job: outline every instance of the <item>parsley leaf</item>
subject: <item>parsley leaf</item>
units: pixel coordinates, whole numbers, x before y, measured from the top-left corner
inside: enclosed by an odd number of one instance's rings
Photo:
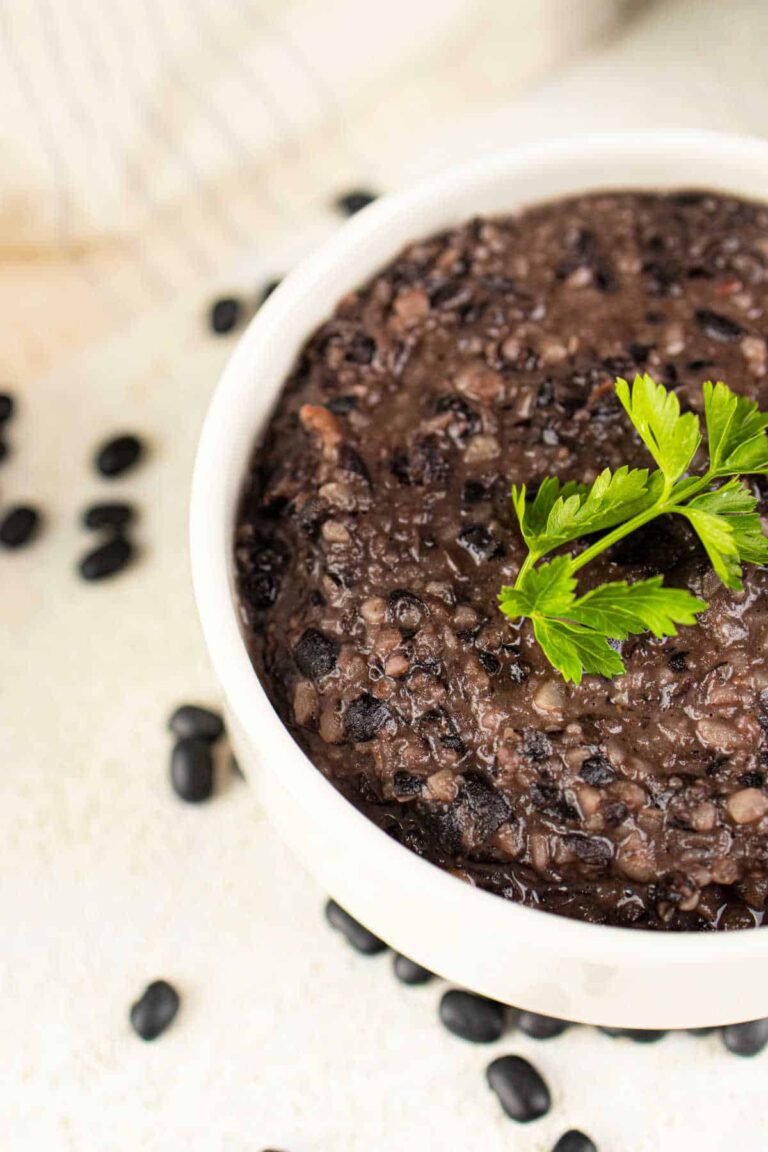
[[[619,378],[616,383],[616,391],[620,401],[638,433],[668,481],[674,482],[687,470],[701,441],[699,418],[693,413],[680,414],[680,405],[676,395],[655,382],[649,375],[636,376],[631,389],[626,380]]]
[[[551,664],[560,671],[565,680],[580,684],[584,672],[598,674],[611,678],[624,672],[625,668],[620,655],[610,644],[604,635],[578,625],[546,618],[536,618],[533,622],[534,636]]]
[[[718,475],[746,474],[756,472],[768,472],[768,440],[763,433],[768,425],[768,414],[760,413],[757,403],[744,396],[736,395],[722,381],[715,384],[707,381],[703,386],[703,391],[711,471]]]
[[[760,412],[756,403],[732,392],[723,382],[702,386],[709,454],[708,468],[701,476],[687,472],[701,443],[700,419],[693,413],[681,414],[677,397],[648,376],[636,376],[631,388],[625,380],[616,380],[616,392],[631,421],[659,468],[605,470],[589,485],[547,477],[529,502],[524,485],[512,489],[513,505],[528,552],[513,585],[501,588],[499,609],[512,620],[524,616],[532,621],[534,636],[548,660],[569,681],[579,684],[584,672],[614,677],[625,670],[620,656],[609,642],[649,631],[659,638],[676,635],[678,625],[693,625],[708,605],[683,589],[665,588],[660,575],[630,584],[623,581],[605,583],[578,597],[576,573],[601,553],[661,514],[682,514],[697,533],[720,580],[731,589],[742,588],[742,563],[768,565],[768,544],[754,496],[738,477],[750,473],[768,473],[768,414]],[[598,532],[603,534],[582,550],[541,560],[564,545]]]
[[[661,575],[630,584],[623,581],[601,585],[575,601],[567,613],[570,619],[594,629],[609,637],[623,639],[630,635],[649,631],[659,638],[677,635],[676,624],[691,625],[696,622],[696,614],[706,610],[707,605],[686,590],[664,587]]]
[[[513,503],[524,538],[531,552],[541,555],[582,536],[613,527],[651,502],[657,485],[649,476],[648,469],[631,469],[623,466],[615,472],[605,468],[589,486],[572,483],[561,486],[557,479],[549,478],[543,481],[532,503],[526,503],[525,487],[512,489]]]

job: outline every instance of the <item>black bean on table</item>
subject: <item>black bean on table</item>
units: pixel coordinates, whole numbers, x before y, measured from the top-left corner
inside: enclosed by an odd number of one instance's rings
[[[721,1035],[724,1045],[733,1054],[746,1057],[750,1057],[756,1055],[764,1049],[768,1043],[768,1019],[764,1018],[756,1020],[722,1027]]]
[[[226,335],[236,328],[242,317],[243,309],[241,301],[234,297],[223,297],[214,301],[210,308],[209,315],[209,325],[212,332],[217,335]]]
[[[489,1065],[486,1071],[487,1082],[498,1098],[503,1110],[509,1117],[522,1123],[531,1122],[547,1114],[551,1106],[551,1096],[546,1083],[535,1067],[522,1057],[510,1055],[498,1058]]]
[[[0,543],[4,548],[13,549],[22,547],[31,541],[38,529],[40,522],[40,516],[37,510],[31,506],[19,505],[10,509],[5,513],[0,521]]]
[[[85,509],[82,515],[83,526],[89,529],[100,529],[107,528],[119,530],[128,526],[134,518],[135,512],[134,506],[129,503],[120,501],[104,502],[92,504]]]
[[[106,478],[114,478],[123,474],[137,464],[143,453],[144,445],[139,437],[130,433],[125,433],[111,438],[98,448],[95,459],[95,465],[98,472]]]
[[[81,576],[88,581],[98,581],[114,575],[123,570],[130,562],[134,554],[134,549],[130,541],[122,536],[117,536],[89,553],[81,560],[79,568]]]
[[[208,741],[192,737],[188,737],[177,742],[173,749],[171,757],[170,774],[172,786],[178,797],[185,801],[195,803],[207,800],[212,795],[213,787],[214,767],[211,746]]]
[[[667,1035],[667,1030],[642,1029],[622,1028],[600,1027],[599,1031],[613,1038],[626,1038],[638,1043],[643,1043],[645,1044],[657,1042]]]
[[[190,738],[196,738],[208,743],[214,743],[223,735],[224,725],[221,715],[213,710],[194,704],[182,704],[175,709],[169,720],[169,728],[179,739]]]
[[[387,950],[387,945],[356,920],[333,900],[329,900],[325,907],[325,915],[328,922],[334,929],[340,932],[354,949],[364,955],[371,956],[379,954]]]
[[[134,1030],[143,1040],[150,1041],[155,1039],[165,1031],[175,1018],[180,1005],[180,997],[175,988],[164,979],[150,983],[140,998],[130,1008],[130,1021]]]
[[[281,278],[274,278],[265,282],[258,291],[257,298],[257,308],[263,304],[281,283]]]
[[[0,395],[0,423],[4,423],[12,417],[15,405],[14,398],[8,393],[1,392]]]
[[[506,1012],[504,1006],[497,1002],[471,992],[457,989],[451,989],[444,993],[440,1001],[439,1012],[440,1019],[446,1029],[463,1039],[476,1043],[490,1043],[499,1039],[504,1032]]]
[[[354,189],[337,197],[334,203],[335,208],[345,215],[352,216],[364,208],[377,199],[377,195],[369,190],[361,189]]]
[[[394,974],[400,982],[412,986],[422,985],[431,981],[434,977],[433,973],[402,954],[395,954],[393,964]]]
[[[593,1141],[586,1135],[582,1132],[576,1129],[571,1129],[563,1134],[554,1146],[551,1152],[597,1152],[597,1147]]]
[[[527,1011],[520,1011],[516,1023],[518,1029],[531,1038],[542,1040],[553,1038],[562,1034],[571,1026],[569,1022],[559,1019]]]

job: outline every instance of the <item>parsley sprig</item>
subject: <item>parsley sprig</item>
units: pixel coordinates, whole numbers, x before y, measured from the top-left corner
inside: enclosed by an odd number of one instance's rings
[[[633,583],[609,582],[578,596],[575,574],[611,546],[663,514],[683,515],[698,536],[721,583],[734,590],[742,587],[742,563],[768,564],[768,541],[756,509],[756,498],[739,477],[750,474],[768,474],[768,414],[761,413],[754,401],[735,393],[722,383],[704,383],[703,394],[709,460],[702,476],[687,473],[702,441],[700,419],[693,411],[681,415],[678,397],[647,375],[636,377],[631,387],[623,378],[615,383],[618,399],[657,466],[655,470],[622,468],[602,471],[590,486],[547,477],[530,500],[524,485],[512,489],[513,505],[528,552],[513,585],[501,588],[500,609],[509,619],[529,618],[537,641],[550,663],[568,680],[580,684],[584,672],[613,677],[626,671],[620,654],[610,642],[648,631],[658,638],[677,635],[677,625],[692,625],[708,605],[685,590],[665,587],[661,575]],[[582,550],[544,559],[564,546],[601,532],[601,536]]]

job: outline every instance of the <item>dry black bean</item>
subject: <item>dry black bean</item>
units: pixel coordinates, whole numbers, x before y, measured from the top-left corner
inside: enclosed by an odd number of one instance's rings
[[[122,475],[138,462],[143,452],[143,443],[135,434],[122,434],[110,439],[101,445],[97,451],[95,459],[95,466],[98,472],[106,478],[113,478]]]
[[[593,1141],[581,1131],[575,1129],[571,1129],[563,1134],[559,1139],[553,1148],[551,1152],[597,1152],[597,1147]]]
[[[193,737],[188,737],[178,741],[172,750],[170,769],[171,784],[178,797],[185,801],[195,803],[207,800],[213,793],[213,774],[214,770],[211,746],[207,741]]]
[[[134,554],[133,545],[124,536],[118,536],[88,554],[82,559],[79,568],[82,578],[89,581],[98,581],[116,574],[125,568],[131,560]]]
[[[637,1043],[641,1043],[645,1044],[657,1042],[667,1035],[667,1030],[620,1028],[600,1027],[598,1030],[613,1038],[627,1038]]]
[[[335,200],[334,205],[338,211],[347,216],[352,216],[370,204],[377,198],[376,194],[364,189],[355,189],[340,195]]]
[[[19,505],[8,510],[0,522],[0,543],[4,548],[13,549],[22,547],[32,540],[40,524],[40,516],[37,510],[30,506]]]
[[[183,704],[175,709],[169,720],[169,728],[179,739],[190,738],[196,738],[209,743],[215,743],[224,733],[224,724],[220,714],[202,706],[191,704]]]
[[[746,1057],[750,1057],[756,1055],[764,1049],[768,1043],[768,1019],[765,1018],[727,1026],[722,1029],[721,1034],[724,1045],[733,1054]]]
[[[154,1040],[164,1032],[174,1019],[179,1009],[180,999],[176,990],[166,980],[158,980],[148,985],[141,997],[130,1008],[130,1022],[135,1032],[145,1041]]]
[[[214,301],[210,308],[208,320],[211,331],[217,335],[225,335],[234,330],[240,322],[243,311],[241,301],[233,297],[223,297]]]
[[[536,1068],[523,1058],[518,1056],[504,1056],[493,1061],[486,1070],[487,1082],[498,1098],[503,1110],[509,1117],[522,1123],[531,1122],[547,1114],[551,1106],[551,1096],[546,1083]]]
[[[433,973],[402,954],[395,954],[393,964],[394,974],[400,982],[410,986],[422,985],[431,981],[434,977]]]
[[[294,659],[301,673],[310,680],[318,680],[332,672],[336,666],[339,650],[339,644],[333,639],[313,627],[305,630],[293,650]]]
[[[258,292],[257,301],[257,308],[263,304],[281,283],[281,278],[275,278],[265,282]]]
[[[84,511],[82,515],[83,526],[89,529],[98,529],[107,528],[118,530],[125,528],[133,521],[135,513],[134,506],[126,502],[105,502],[90,505]]]
[[[452,989],[443,994],[439,1007],[440,1020],[449,1031],[463,1039],[476,1043],[490,1043],[499,1039],[503,1033],[505,1022],[505,1007],[497,1002],[467,991]]]
[[[559,1036],[569,1028],[570,1024],[566,1021],[527,1011],[520,1011],[517,1020],[518,1029],[533,1039],[545,1040]]]
[[[14,399],[9,393],[0,393],[0,424],[7,421],[13,416],[15,404]]]
[[[737,340],[742,336],[743,330],[740,325],[728,317],[714,311],[706,309],[698,309],[695,314],[696,321],[702,330],[709,338],[719,342],[728,342]]]
[[[356,920],[333,900],[329,900],[325,907],[325,915],[328,922],[334,929],[340,932],[354,949],[364,955],[371,956],[379,954],[387,950],[387,945]]]

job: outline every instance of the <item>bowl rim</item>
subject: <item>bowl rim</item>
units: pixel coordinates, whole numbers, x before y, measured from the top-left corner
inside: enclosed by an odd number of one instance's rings
[[[713,164],[712,188],[729,186],[722,174],[730,161],[761,164],[768,184],[768,142],[754,137],[715,132],[593,133],[516,147],[446,167],[403,190],[386,194],[354,216],[284,278],[250,323],[227,362],[204,421],[194,467],[190,511],[190,546],[194,589],[203,631],[213,666],[233,714],[255,747],[269,748],[270,760],[278,763],[282,782],[317,819],[335,824],[341,836],[378,855],[383,867],[424,900],[449,898],[458,918],[479,919],[485,930],[516,934],[574,958],[661,966],[763,958],[768,952],[768,934],[752,928],[734,932],[666,932],[593,924],[511,902],[465,883],[390,838],[342,796],[299,748],[272,707],[252,665],[242,632],[234,592],[230,551],[237,493],[221,465],[236,434],[244,435],[240,420],[241,400],[257,385],[257,368],[281,331],[290,335],[295,312],[307,296],[323,291],[330,313],[339,295],[327,290],[370,239],[405,218],[418,222],[422,211],[462,186],[469,190],[508,175],[510,180],[543,164],[566,164],[589,157],[614,164],[645,149],[653,157],[711,156]],[[609,179],[592,191],[622,187],[621,182]],[[259,425],[248,430],[252,447],[258,440]],[[383,262],[372,261],[368,275]]]

